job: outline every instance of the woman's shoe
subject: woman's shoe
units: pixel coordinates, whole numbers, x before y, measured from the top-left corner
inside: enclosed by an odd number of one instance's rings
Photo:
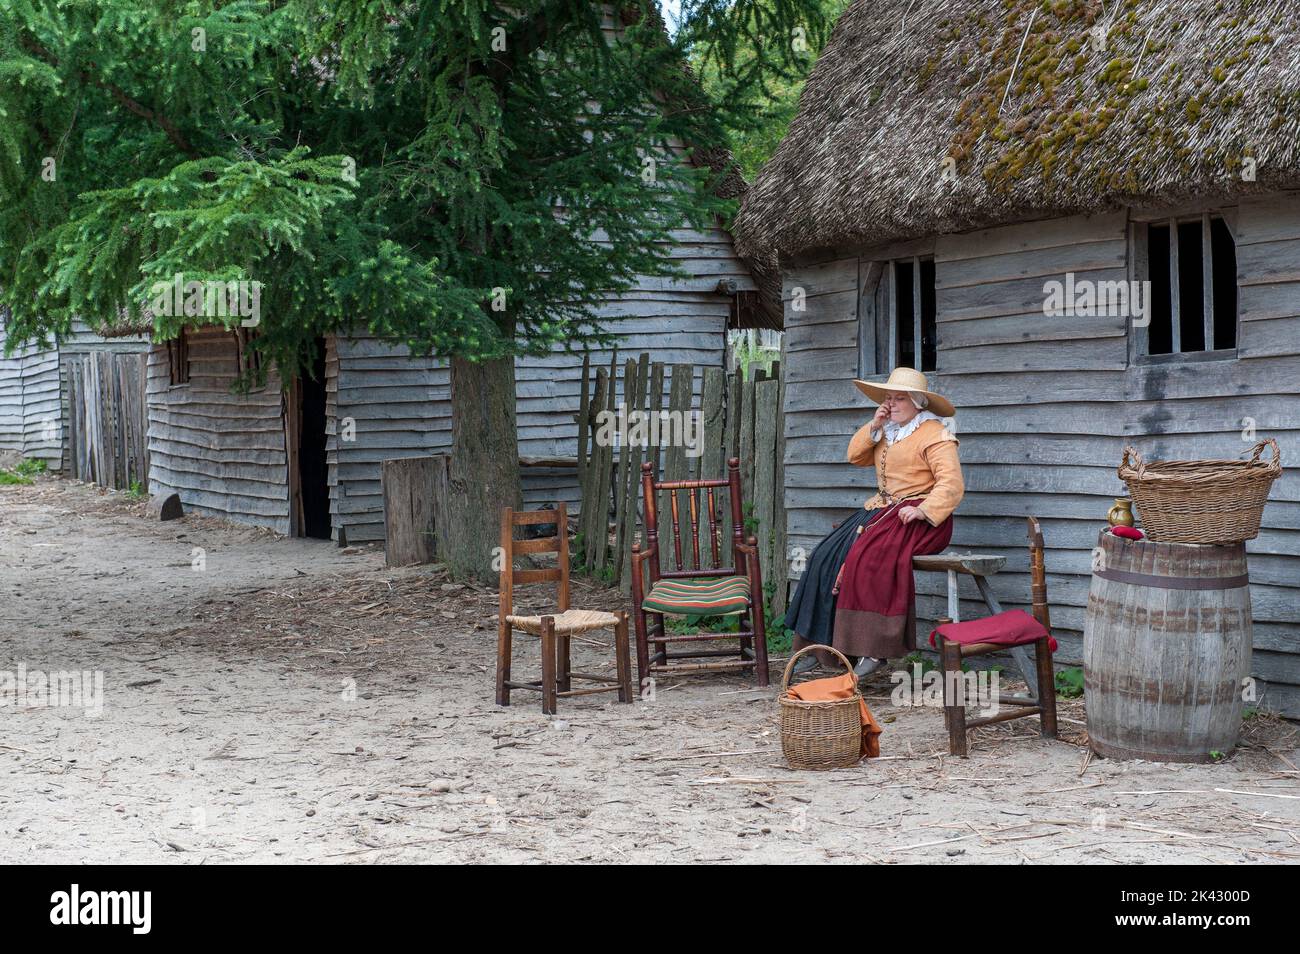
[[[817,658],[814,654],[810,653],[799,658],[795,663],[792,672],[793,675],[801,675],[811,671],[819,665]]]
[[[886,660],[873,658],[868,656],[862,656],[853,667],[853,671],[860,680],[880,668],[885,664]]]

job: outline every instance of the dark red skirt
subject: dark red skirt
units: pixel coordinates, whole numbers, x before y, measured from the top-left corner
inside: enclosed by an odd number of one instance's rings
[[[898,505],[894,505],[868,525],[853,544],[844,562],[835,614],[833,646],[846,655],[896,659],[916,649],[915,588],[912,567],[912,556],[939,553],[947,547],[952,537],[953,522],[951,515],[936,527],[923,519],[904,524],[898,517]]]

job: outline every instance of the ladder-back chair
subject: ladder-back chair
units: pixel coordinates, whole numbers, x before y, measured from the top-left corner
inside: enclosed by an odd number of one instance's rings
[[[496,699],[498,705],[509,706],[511,689],[524,689],[541,692],[543,713],[555,714],[558,698],[617,691],[620,702],[632,703],[630,653],[626,613],[570,609],[569,604],[570,566],[566,504],[560,501],[554,510],[523,512],[503,508],[501,518],[501,557]],[[571,637],[579,633],[610,628],[614,634],[617,677],[571,671]],[[541,679],[527,682],[511,681],[513,631],[517,629],[541,638]],[[557,585],[557,613],[522,617],[512,612],[515,585],[555,581]],[[515,569],[515,555],[556,551],[558,566],[539,569]],[[514,527],[552,524],[556,526],[555,536],[515,540]],[[573,690],[573,679],[605,684]]]
[[[1031,579],[1032,616],[1022,610],[1007,610],[985,618],[957,623],[941,619],[930,640],[939,652],[942,671],[945,720],[949,735],[950,754],[962,757],[967,756],[967,731],[980,726],[1038,715],[1042,737],[1057,737],[1057,713],[1052,655],[1056,648],[1056,640],[1052,637],[1045,573],[1043,536],[1038,520],[1031,516],[1028,520]],[[964,659],[1030,645],[1034,646],[1034,666],[1037,684],[1035,693],[1028,696],[1000,695],[996,701],[999,709],[1008,708],[990,716],[972,719],[966,717],[965,685],[961,668]]]
[[[653,674],[755,668],[759,686],[769,685],[762,579],[756,538],[744,536],[738,458],[729,459],[726,479],[655,481],[653,462],[642,464],[643,541],[633,545],[632,592],[637,648],[638,675],[643,689]],[[740,632],[672,634],[665,627],[665,615],[703,617],[740,615]],[[665,571],[662,565],[657,494],[666,493],[671,521],[675,571]],[[723,539],[714,490],[728,489],[731,517],[730,566],[722,565]],[[668,643],[688,643],[695,647],[704,642],[739,639],[739,650],[695,648],[669,653]],[[689,537],[684,546],[678,494],[688,496]],[[701,552],[702,520],[707,519],[706,553],[712,565],[705,566]],[[681,663],[682,659],[716,659],[711,662]]]

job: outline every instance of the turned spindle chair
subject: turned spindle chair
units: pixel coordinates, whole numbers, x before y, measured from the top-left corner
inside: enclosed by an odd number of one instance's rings
[[[632,596],[636,635],[638,674],[643,690],[652,675],[748,668],[755,669],[759,686],[769,685],[761,571],[756,538],[744,536],[738,458],[729,459],[727,478],[655,482],[652,462],[642,464],[643,541],[633,546]],[[666,630],[665,616],[698,617],[740,615],[740,632],[673,634]],[[674,571],[663,570],[657,497],[665,493],[671,518]],[[722,565],[723,539],[714,495],[717,488],[727,488],[731,513],[730,566]],[[739,639],[739,649],[690,649],[669,653],[668,643],[699,644],[712,641]],[[679,494],[686,494],[689,525],[685,551],[679,508]],[[707,549],[711,565],[703,565],[701,550],[702,516],[707,518]],[[714,659],[710,662],[677,662],[683,660]]]
[[[1053,660],[1056,642],[1052,635],[1045,574],[1043,536],[1038,520],[1031,516],[1028,521],[1031,580],[1032,616],[1021,610],[1007,610],[985,618],[962,622],[941,619],[931,636],[931,642],[939,652],[942,667],[945,722],[948,730],[950,754],[967,757],[967,731],[980,726],[1038,715],[1043,738],[1057,737],[1057,720]],[[1000,652],[1033,644],[1036,692],[1028,696],[1000,695],[996,701],[1000,710],[996,715],[971,719],[966,718],[965,684],[961,669],[963,659]]]
[[[570,609],[569,604],[570,566],[566,504],[560,501],[554,510],[520,512],[503,507],[501,518],[501,558],[496,700],[498,705],[509,706],[511,689],[524,689],[541,692],[543,713],[555,714],[558,698],[617,691],[620,702],[632,703],[630,653],[626,613]],[[571,671],[570,638],[579,633],[610,628],[614,634],[617,677]],[[511,680],[512,638],[515,629],[541,637],[541,679],[527,682]],[[554,581],[558,586],[556,614],[525,616],[513,615],[514,585]],[[539,569],[515,569],[515,555],[556,551],[558,566]],[[555,524],[556,535],[515,540],[514,527]],[[574,689],[571,682],[575,679],[604,685]]]

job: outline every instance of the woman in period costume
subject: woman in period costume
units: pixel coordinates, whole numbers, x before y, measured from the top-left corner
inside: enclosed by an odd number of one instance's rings
[[[854,670],[861,678],[891,658],[902,657],[915,648],[914,582],[911,565],[912,556],[939,553],[951,542],[953,512],[965,492],[957,451],[958,442],[941,419],[956,415],[951,402],[929,390],[925,376],[912,368],[898,367],[883,385],[854,381],[855,385],[880,406],[870,422],[858,430],[848,445],[847,459],[857,466],[876,468],[878,493],[827,535],[813,551],[786,614],[785,625],[795,633],[794,650],[813,644],[831,645],[856,661]],[[796,671],[805,671],[818,664],[811,652],[796,662]]]

